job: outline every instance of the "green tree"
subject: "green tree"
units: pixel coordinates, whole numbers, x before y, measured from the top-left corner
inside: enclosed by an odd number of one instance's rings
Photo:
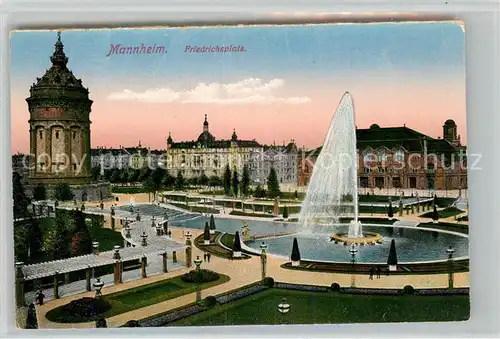
[[[390,247],[389,255],[388,257],[387,264],[391,266],[397,265],[398,260],[397,257],[395,242],[395,241],[396,240],[392,239]]]
[[[239,233],[240,232],[236,231],[235,234],[233,245],[233,251],[236,252],[241,252],[241,243]]]
[[[130,183],[132,183],[137,182],[140,174],[140,170],[132,168],[129,168],[128,173],[128,177],[127,181]]]
[[[164,177],[163,182],[163,186],[167,188],[172,188],[174,187],[176,182],[176,178],[173,176],[167,171]]]
[[[239,192],[239,180],[237,171],[235,171],[233,172],[232,183],[232,187],[234,196],[237,197]]]
[[[223,186],[224,186],[222,181],[221,178],[220,178],[216,176],[212,176],[209,178],[209,182],[208,185],[212,187]]]
[[[101,166],[99,165],[97,166],[92,168],[91,171],[92,180],[94,181],[98,181],[100,179],[101,175]]]
[[[204,231],[204,235],[203,239],[206,240],[210,241],[210,229],[209,224],[207,221],[205,224]]]
[[[209,179],[204,172],[203,172],[200,177],[199,180],[199,184],[203,186],[207,186],[209,182]]]
[[[28,262],[28,246],[29,248],[28,239],[28,231],[26,227],[14,227],[14,248],[15,260],[17,261]]]
[[[243,168],[243,170],[241,182],[241,192],[243,196],[247,196],[249,192],[250,177],[247,165],[245,164]]]
[[[147,166],[140,169],[139,175],[137,180],[140,182],[142,182],[146,180],[151,174],[152,170],[148,167]]]
[[[74,195],[70,187],[67,183],[61,183],[56,186],[55,191],[55,199],[59,201],[68,201],[74,199]]]
[[[26,217],[28,211],[27,209],[29,201],[25,193],[24,188],[21,182],[21,176],[18,172],[13,172],[12,176],[13,184],[13,206],[14,218]]]
[[[58,210],[56,213],[54,232],[52,238],[52,242],[50,251],[51,256],[53,260],[57,260],[67,258],[71,256],[70,247],[70,239],[68,227],[70,222],[67,214]]]
[[[91,234],[85,221],[85,214],[81,211],[76,210],[73,214],[74,220],[74,226],[72,239],[71,246],[71,254],[74,256],[78,256],[92,253],[92,239]]]
[[[268,196],[272,198],[277,197],[281,194],[280,189],[279,182],[277,176],[276,170],[272,166],[267,180],[268,194]]]
[[[285,205],[283,209],[283,218],[286,219],[289,217],[288,207]]]
[[[291,256],[291,260],[294,261],[300,261],[301,259],[300,252],[299,250],[297,238],[294,238],[293,243]]]
[[[152,183],[153,195],[156,200],[157,194],[160,190],[161,190],[163,181],[167,173],[166,170],[160,167],[156,167],[154,171],[152,171],[150,176]]]
[[[255,190],[255,197],[260,198],[261,198],[265,197],[266,193],[264,189],[263,189],[261,185],[258,185]]]
[[[30,257],[37,257],[41,254],[43,241],[43,231],[40,224],[40,219],[32,218],[29,224],[29,228],[27,232],[27,242],[29,246],[30,253]]]
[[[154,196],[154,184],[152,176],[148,177],[142,182],[142,186],[144,190],[144,191],[148,193],[148,198],[150,202],[151,200],[151,194],[152,192]]]
[[[176,180],[175,184],[175,188],[178,190],[182,190],[185,184],[184,178],[181,171],[178,171]]]
[[[226,167],[223,180],[224,191],[225,195],[230,195],[231,189],[231,171],[228,163],[226,166]]]
[[[47,198],[47,193],[45,185],[44,185],[40,183],[36,185],[33,191],[33,198],[35,201],[39,201],[46,200]]]

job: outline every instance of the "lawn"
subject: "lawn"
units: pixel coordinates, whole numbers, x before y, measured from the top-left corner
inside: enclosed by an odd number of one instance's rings
[[[410,295],[392,296],[370,295],[355,295],[335,293],[293,291],[288,290],[270,289],[225,305],[218,305],[206,311],[167,325],[170,326],[198,326],[221,325],[267,325],[288,323],[293,324],[347,323],[429,321],[459,321],[468,319],[470,310],[469,297],[464,295],[446,296],[414,296]],[[287,302],[291,305],[290,312],[285,315],[279,313],[277,307],[283,297],[287,297]]]
[[[83,318],[71,316],[64,311],[61,306],[50,311],[46,314],[47,319],[54,322],[67,323],[73,323],[93,321],[101,317],[107,318],[144,307],[155,304],[187,294],[192,293],[196,291],[196,284],[182,281],[180,277],[173,278],[119,292],[104,296],[105,300],[111,305],[111,309],[104,313],[94,317]],[[221,274],[219,279],[215,281],[201,284],[201,288],[204,289],[227,282],[231,278]]]
[[[463,213],[465,212],[455,207],[448,207],[440,211],[438,211],[439,218],[447,218],[455,216]],[[428,218],[432,218],[433,216],[433,211],[430,211],[419,216],[421,217]]]

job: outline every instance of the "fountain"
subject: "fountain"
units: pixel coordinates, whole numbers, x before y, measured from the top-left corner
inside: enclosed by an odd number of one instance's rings
[[[307,229],[319,225],[337,225],[342,217],[351,219],[347,233],[335,233],[330,238],[337,243],[341,242],[345,244],[363,244],[368,243],[373,244],[382,238],[379,234],[371,232],[363,233],[361,223],[358,219],[358,198],[356,136],[356,129],[354,121],[354,105],[350,93],[346,92],[342,97],[332,120],[321,151],[316,161],[305,199],[302,205],[299,221],[302,228]]]

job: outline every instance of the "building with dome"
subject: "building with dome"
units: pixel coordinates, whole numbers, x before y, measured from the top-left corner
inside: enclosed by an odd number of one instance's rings
[[[407,127],[381,127],[375,123],[367,129],[356,129],[358,160],[358,184],[360,188],[377,188],[382,189],[399,188],[408,189],[457,190],[467,188],[466,147],[461,144],[456,125],[453,120],[448,120],[443,124],[443,138],[434,138]],[[307,185],[311,177],[315,162],[321,151],[321,147],[308,152],[307,156],[300,161],[298,185]]]
[[[89,91],[67,66],[68,58],[65,54],[60,32],[58,32],[53,54],[50,58],[52,65],[41,78],[37,78],[30,89],[30,96],[26,99],[30,116],[30,166],[28,178],[29,185],[43,184],[48,186],[49,193],[58,183],[66,183],[71,186],[76,198],[84,200],[96,200],[100,197],[109,195],[108,185],[104,183],[93,183],[91,174],[90,141],[91,126],[90,116],[92,101],[89,97]]]
[[[243,166],[249,162],[252,157],[262,157],[264,150],[263,146],[254,140],[243,140],[238,137],[234,129],[230,140],[218,139],[210,133],[207,115],[205,115],[205,119],[203,123],[203,130],[196,140],[175,142],[170,133],[167,139],[167,147],[165,160],[167,169],[170,170],[172,175],[176,175],[180,171],[184,178],[200,177],[204,174],[208,177],[215,176],[222,178],[228,164],[232,171],[236,170],[240,176],[243,171]]]

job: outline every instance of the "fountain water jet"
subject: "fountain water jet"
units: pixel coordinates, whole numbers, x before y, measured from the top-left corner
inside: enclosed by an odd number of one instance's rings
[[[348,91],[342,97],[333,117],[320,153],[316,161],[308,187],[305,200],[302,205],[299,222],[304,229],[309,229],[317,225],[333,225],[338,224],[341,218],[351,218],[348,233],[332,235],[332,239],[337,242],[350,243],[363,243],[376,241],[380,235],[370,233],[363,236],[362,226],[358,219],[358,189],[356,133],[354,106],[353,99]]]

